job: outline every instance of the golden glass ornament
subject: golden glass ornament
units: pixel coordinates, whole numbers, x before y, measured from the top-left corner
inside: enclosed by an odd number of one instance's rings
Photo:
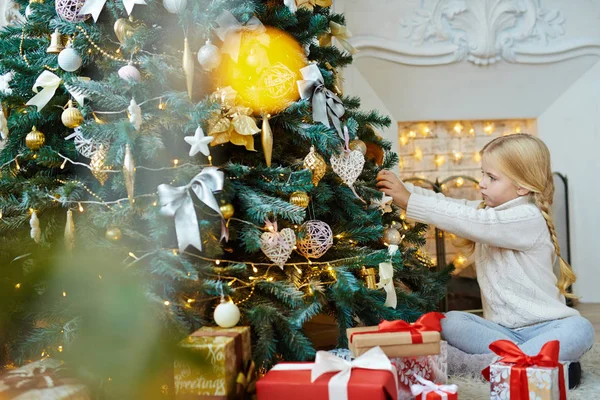
[[[108,178],[108,172],[105,171],[106,167],[105,168],[104,162],[106,158],[108,152],[104,144],[100,144],[98,148],[94,153],[91,158],[90,165],[92,173],[102,186]]]
[[[363,266],[361,272],[361,274],[364,278],[368,289],[377,290],[376,273],[375,268],[367,268]]]
[[[73,218],[73,214],[71,210],[67,210],[67,217],[65,229],[64,234],[65,245],[68,251],[73,250],[75,243],[75,227]]]
[[[62,35],[57,28],[51,35],[51,42],[49,46],[46,51],[47,53],[54,54],[59,54],[65,48]]]
[[[261,130],[261,141],[263,149],[266,164],[269,168],[271,165],[273,144],[273,134],[270,125],[269,121],[270,115],[268,115],[263,118]]]
[[[192,99],[194,83],[194,74],[195,64],[193,56],[189,46],[188,39],[186,36],[184,39],[184,46],[182,64],[185,77],[186,81],[186,86],[189,98]]]
[[[222,203],[220,206],[220,210],[222,214],[225,219],[230,219],[234,214],[234,210],[235,212],[233,205],[229,203]]]
[[[304,208],[308,206],[310,199],[310,198],[306,192],[300,191],[295,191],[297,192],[293,192],[290,198],[290,203],[297,206]]]
[[[312,180],[314,185],[318,186],[319,181],[322,179],[326,172],[327,166],[326,162],[320,154],[316,153],[314,146],[311,147],[309,154],[305,157],[303,165],[305,169],[310,169],[313,175]]]
[[[126,42],[128,38],[129,39],[141,25],[135,23],[132,16],[128,18],[120,18],[115,21],[114,28],[115,33],[118,40],[123,46]]]
[[[74,107],[72,102],[70,99],[67,104],[67,108],[63,112],[61,116],[62,123],[68,128],[73,129],[79,126],[84,122],[84,118],[81,112],[78,108]]]
[[[402,239],[400,232],[396,229],[389,227],[391,228],[386,228],[383,233],[382,240],[384,244],[391,245],[398,245],[401,243]]]
[[[366,143],[361,140],[357,139],[350,142],[349,145],[350,150],[359,150],[363,155],[364,156],[367,152],[367,148]]]
[[[268,26],[263,30],[243,30],[241,36],[233,34],[227,36],[222,48],[233,47],[233,41],[240,40],[239,50],[237,62],[230,57],[224,57],[218,70],[218,80],[222,86],[231,86],[239,95],[239,103],[249,107],[259,114],[276,113],[281,111],[299,98],[299,94],[296,81],[303,79],[299,70],[307,65],[306,57],[302,46],[289,34],[276,28]]]
[[[133,156],[129,144],[126,144],[125,148],[125,152],[122,171],[123,171],[124,181],[126,188],[127,193],[130,204],[134,203],[135,172],[135,166]]]
[[[28,133],[25,139],[26,146],[31,150],[35,151],[40,149],[44,145],[45,141],[45,137],[43,133],[37,130],[37,128],[33,125],[32,131]]]
[[[115,242],[120,241],[122,237],[122,233],[120,229],[116,227],[112,227],[108,229],[107,229],[105,233],[105,238],[111,242]]]

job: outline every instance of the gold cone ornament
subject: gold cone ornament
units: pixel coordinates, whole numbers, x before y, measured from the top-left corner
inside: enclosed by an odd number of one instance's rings
[[[186,80],[186,85],[189,98],[192,99],[194,78],[194,72],[195,64],[193,56],[188,43],[188,39],[189,38],[185,37],[184,42],[184,47],[182,63],[184,73]]]
[[[68,251],[73,250],[75,243],[75,227],[73,218],[73,214],[71,210],[67,210],[67,217],[65,229],[64,234],[65,245]]]
[[[79,109],[73,106],[73,103],[70,99],[67,104],[67,108],[63,112],[61,116],[61,120],[64,125],[68,128],[73,129],[79,126],[83,123],[84,119],[83,115]]]
[[[51,35],[51,42],[49,46],[46,51],[47,53],[54,54],[59,54],[65,47],[63,43],[63,39],[62,35],[57,28]]]
[[[90,165],[92,173],[102,186],[108,178],[108,172],[104,171],[107,169],[104,164],[108,151],[104,144],[100,144],[98,148],[94,153],[91,158]]]
[[[45,141],[45,137],[43,133],[37,130],[37,128],[33,125],[32,131],[28,133],[25,139],[26,146],[31,150],[36,151],[40,149],[44,145]]]
[[[130,204],[134,204],[134,195],[135,173],[135,166],[133,156],[131,152],[129,144],[127,144],[125,148],[125,154],[123,164],[123,171],[124,181],[127,192],[128,197]]]
[[[327,166],[325,161],[322,156],[316,153],[314,146],[311,146],[309,154],[305,157],[304,162],[304,169],[310,169],[313,175],[312,180],[314,185],[318,186],[319,181],[322,179],[326,172]]]
[[[261,139],[265,160],[267,166],[270,167],[271,165],[272,154],[273,144],[273,134],[269,123],[270,115],[266,115],[263,119],[262,123],[261,132]]]

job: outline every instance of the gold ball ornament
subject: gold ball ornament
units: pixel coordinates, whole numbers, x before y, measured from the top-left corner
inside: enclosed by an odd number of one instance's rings
[[[292,103],[298,100],[299,96],[297,81],[303,79],[299,70],[307,65],[306,56],[300,43],[287,33],[274,27],[267,26],[265,31],[261,33],[243,30],[236,61],[229,55],[224,55],[218,73],[219,86],[224,87],[230,86],[237,92],[239,103],[254,110],[257,115],[280,112]],[[223,44],[222,48],[233,48],[231,41],[240,39],[235,35],[229,35]]]
[[[28,133],[25,139],[26,146],[31,150],[35,151],[40,149],[44,145],[45,141],[45,137],[43,133],[37,130],[37,128],[33,125],[32,131]]]
[[[115,242],[120,241],[122,237],[122,233],[120,229],[116,227],[112,227],[112,228],[107,229],[105,233],[105,238],[111,242]]]
[[[84,122],[84,118],[80,110],[73,106],[72,102],[73,101],[69,100],[67,107],[63,112],[61,116],[62,123],[68,128],[73,129],[79,126]]]
[[[229,219],[233,217],[235,211],[233,205],[229,203],[224,203],[220,205],[220,210],[222,214],[225,219]]]
[[[312,180],[314,185],[318,186],[319,181],[322,179],[326,172],[327,164],[323,158],[320,154],[317,153],[312,145],[309,154],[305,157],[303,165],[305,169],[310,169],[313,175]]]
[[[300,191],[295,191],[297,192],[293,192],[290,198],[290,203],[296,206],[303,207],[301,208],[305,208],[309,205],[310,198],[306,192]]]
[[[354,151],[355,150],[359,150],[363,155],[364,156],[367,152],[367,147],[365,143],[361,140],[356,140],[350,141],[349,146],[350,150]]]
[[[400,232],[396,229],[389,227],[391,228],[386,228],[383,233],[382,240],[384,244],[391,245],[399,245],[401,242],[402,238]]]

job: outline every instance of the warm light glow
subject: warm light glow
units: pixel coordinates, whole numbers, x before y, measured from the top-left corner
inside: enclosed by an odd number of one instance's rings
[[[129,251],[128,255],[133,258],[137,260],[138,259],[134,253],[130,252]]]
[[[456,123],[453,129],[457,134],[461,134],[464,128],[460,123]]]
[[[15,158],[15,166],[17,171],[19,171],[21,169],[17,158]]]
[[[485,126],[484,131],[485,133],[489,135],[493,133],[494,131],[494,125],[492,123],[489,123]]]
[[[61,163],[60,169],[64,169],[66,165],[67,161],[67,159],[65,159],[62,164]]]
[[[66,291],[63,291],[62,294],[63,297],[66,297],[67,295]]]
[[[458,187],[460,187],[464,185],[464,179],[461,177],[459,177],[456,181],[457,188]]]
[[[63,346],[58,346],[58,351],[61,352],[63,351]]]
[[[419,162],[423,159],[423,155],[422,151],[420,147],[415,147],[414,156],[415,160]]]
[[[481,154],[479,152],[475,152],[473,158],[476,163],[479,163],[481,160]]]
[[[460,267],[461,266],[463,266],[467,260],[463,255],[458,255],[456,259],[454,261],[455,264]]]
[[[406,146],[408,144],[409,140],[409,138],[407,136],[403,135],[401,136],[399,141],[401,146]]]
[[[441,155],[435,155],[434,158],[434,163],[438,168],[444,164],[446,160],[445,161],[445,156]]]
[[[19,289],[21,287],[21,283],[17,283],[15,286],[16,289]]]
[[[223,87],[231,86],[237,93],[239,104],[250,107],[259,114],[277,113],[284,109],[299,98],[297,82],[303,79],[300,69],[307,65],[304,50],[297,40],[285,32],[268,25],[263,33],[252,33],[249,29],[242,34],[237,62],[228,57],[224,57],[217,73],[217,81],[221,82]],[[228,35],[223,44],[224,48],[233,45],[233,41],[240,40],[240,35]]]
[[[80,204],[82,203],[78,203],[78,208],[79,212],[83,212],[84,210],[83,206]]]
[[[164,305],[167,306],[171,305],[170,304],[170,302],[168,301],[164,301]]]
[[[455,162],[459,162],[461,161],[463,157],[463,153],[458,151],[453,151],[453,157]]]
[[[474,128],[471,128],[469,131],[470,134],[473,135],[474,135],[475,131]]]
[[[253,272],[256,273],[258,272],[258,268],[257,270],[256,266],[252,265]]]
[[[521,128],[520,126],[516,126],[515,131],[515,133],[521,133]]]
[[[272,282],[274,278],[273,277],[269,277],[268,276],[267,281]]]
[[[410,132],[409,130],[408,137],[410,138],[414,138],[412,139],[416,138],[416,134],[415,132],[411,130]]]
[[[177,167],[179,163],[179,160],[178,159],[174,159],[173,162],[174,166]]]
[[[220,265],[221,261],[220,260],[216,260],[215,263],[216,265]]]
[[[188,299],[187,302],[188,303],[190,304],[194,302],[196,300],[192,299]]]

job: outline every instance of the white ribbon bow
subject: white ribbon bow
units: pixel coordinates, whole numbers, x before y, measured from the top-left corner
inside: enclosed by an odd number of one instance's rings
[[[330,379],[328,385],[328,395],[330,400],[348,400],[348,384],[350,380],[352,369],[357,368],[390,371],[394,377],[396,386],[395,393],[397,393],[398,387],[397,375],[394,367],[381,348],[377,346],[371,349],[353,361],[347,361],[332,354],[325,351],[318,351],[315,359],[315,363],[311,364],[291,364],[283,363],[275,365],[272,370],[288,371],[299,370],[311,370],[311,384],[324,373],[340,371]]]
[[[34,84],[32,90],[37,94],[26,103],[26,105],[32,105],[37,107],[38,112],[42,110],[52,98],[60,85],[63,82],[61,78],[46,69],[39,75]],[[65,84],[65,87],[77,102],[82,106],[86,95],[80,90]],[[80,80],[89,80],[90,78],[81,77]],[[38,87],[42,87],[42,91],[39,91]]]
[[[386,300],[384,305],[389,307],[396,308],[397,304],[397,297],[394,286],[393,277],[394,272],[392,263],[384,262],[379,264],[379,270],[380,282],[376,284],[378,288],[384,288],[386,295]]]
[[[96,22],[107,0],[86,0],[84,5],[81,8],[78,15],[82,16],[84,15],[91,14],[95,22]],[[128,15],[130,15],[133,9],[134,5],[138,4],[142,5],[146,5],[145,0],[122,0]]]
[[[456,384],[446,385],[438,385],[415,374],[415,378],[422,384],[415,384],[411,385],[411,392],[414,396],[418,396],[423,394],[422,398],[424,399],[427,395],[427,394],[432,392],[438,394],[442,400],[448,400],[448,394],[454,394],[458,392],[458,387]]]
[[[225,234],[223,221],[223,217],[218,203],[213,193],[223,189],[224,179],[224,173],[215,167],[207,167],[194,177],[188,185],[180,187],[173,187],[167,184],[162,184],[158,186],[158,193],[160,210],[163,215],[174,217],[177,239],[180,252],[184,252],[189,244],[201,251],[202,249],[199,227],[190,190],[195,194],[198,199],[220,215],[222,222],[222,238]]]
[[[254,16],[245,24],[241,24],[229,10],[224,10],[216,20],[219,26],[219,28],[214,29],[217,35],[223,42],[221,49],[221,53],[229,54],[233,60],[237,63],[240,49],[242,34],[243,31],[250,31],[259,34],[266,32],[266,29],[259,19]],[[268,45],[269,43],[269,37],[265,35],[265,37],[261,39],[261,44]]]
[[[12,90],[9,85],[14,75],[15,74],[11,71],[1,76],[0,77],[0,92],[4,93],[4,94],[8,95],[12,94]]]

